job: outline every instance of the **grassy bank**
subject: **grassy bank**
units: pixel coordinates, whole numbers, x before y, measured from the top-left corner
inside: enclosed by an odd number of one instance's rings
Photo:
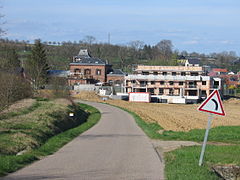
[[[100,114],[98,110],[90,106],[82,104],[78,104],[77,106],[71,106],[56,104],[54,102],[42,101],[38,103],[41,103],[40,107],[30,113],[16,117],[21,119],[14,124],[13,118],[8,119],[4,119],[4,121],[11,121],[12,124],[7,123],[2,120],[0,122],[1,131],[0,136],[0,145],[1,149],[0,156],[0,175],[2,176],[8,173],[13,172],[27,164],[28,164],[44,156],[51,154],[55,152],[61,147],[68,142],[97,123],[100,118]],[[22,150],[27,150],[23,155],[16,156],[17,151],[18,152]],[[71,118],[67,115],[70,111],[75,113],[75,117]],[[20,116],[24,116],[22,120]],[[26,120],[21,122],[24,118]]]

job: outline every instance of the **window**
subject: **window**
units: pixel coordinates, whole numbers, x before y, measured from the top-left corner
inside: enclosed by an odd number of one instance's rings
[[[155,81],[151,81],[151,85],[154,85],[155,83]]]
[[[181,76],[186,76],[186,72],[181,72]]]
[[[219,81],[214,81],[214,85],[219,85]]]
[[[165,76],[167,75],[167,72],[165,72],[161,73]]]
[[[214,81],[213,88],[219,88],[219,81]]]
[[[164,81],[160,81],[160,84],[163,85],[164,85],[165,82]]]
[[[81,73],[81,69],[76,68],[75,70],[74,68],[74,74],[77,75],[75,74],[80,74]]]
[[[202,85],[206,85],[206,81],[202,81]]]
[[[158,75],[158,72],[153,72],[154,75]]]
[[[84,72],[85,75],[90,75],[91,74],[91,70],[89,69],[85,69]]]
[[[183,85],[185,83],[181,81],[180,80],[179,85]]]
[[[169,81],[169,84],[172,85],[175,83],[173,81]]]
[[[206,96],[207,94],[206,95],[206,90],[202,90],[202,96]]]
[[[176,76],[176,72],[172,72],[172,76]]]
[[[133,84],[137,82],[134,80],[132,80],[131,83],[133,83]]]
[[[164,89],[163,88],[159,88],[159,95],[165,94],[164,93]]]
[[[196,88],[197,86],[195,85],[197,85],[196,81],[190,81],[189,84],[189,88]]]
[[[197,72],[191,72],[190,75],[193,76],[198,76],[200,74]]]
[[[147,92],[150,92],[151,95],[154,95],[154,89],[153,88],[149,88],[148,90],[147,88]]]
[[[142,75],[149,75],[149,72],[142,72]]]
[[[140,81],[140,85],[141,87],[146,86],[146,81]]]
[[[189,96],[197,96],[197,90],[189,90],[188,94],[189,92]]]
[[[96,69],[96,75],[101,75],[101,69]]]

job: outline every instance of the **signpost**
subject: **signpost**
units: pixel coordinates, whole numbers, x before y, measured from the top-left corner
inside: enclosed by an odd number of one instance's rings
[[[208,124],[206,130],[204,139],[203,143],[200,157],[199,162],[199,166],[201,166],[203,161],[204,154],[206,146],[208,135],[211,126],[211,122],[213,118],[213,114],[222,115],[220,116],[225,116],[225,114],[222,103],[218,90],[214,90],[200,106],[199,106],[198,110],[200,111],[207,112],[209,113]]]

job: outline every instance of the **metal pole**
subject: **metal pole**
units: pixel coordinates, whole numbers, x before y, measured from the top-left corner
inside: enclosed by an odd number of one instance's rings
[[[204,141],[202,147],[201,153],[199,161],[199,166],[203,165],[202,164],[205,150],[208,137],[209,131],[211,126],[211,122],[213,117],[212,114],[209,113],[208,121],[207,128],[205,134]]]

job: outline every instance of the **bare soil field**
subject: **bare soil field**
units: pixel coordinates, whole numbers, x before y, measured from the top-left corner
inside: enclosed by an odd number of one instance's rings
[[[122,107],[134,112],[140,116],[144,120],[148,122],[156,122],[162,127],[166,130],[179,131],[188,131],[194,129],[205,129],[207,124],[208,118],[208,113],[201,112],[197,110],[197,109],[200,104],[170,104],[148,103],[140,103],[132,102],[117,100],[107,100],[106,102],[110,104]],[[230,99],[223,102],[224,109],[226,113],[226,117],[220,117],[222,116],[215,115],[212,123],[212,127],[221,126],[240,126],[240,99]],[[79,98],[85,100],[93,101],[102,102],[101,98],[93,93],[83,92],[75,96],[75,98]]]

